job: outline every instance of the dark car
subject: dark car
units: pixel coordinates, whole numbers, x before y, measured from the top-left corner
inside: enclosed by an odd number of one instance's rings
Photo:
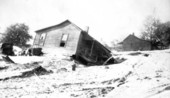
[[[13,56],[14,55],[13,48],[13,44],[11,43],[3,43],[1,47],[2,53],[2,54],[7,55]]]

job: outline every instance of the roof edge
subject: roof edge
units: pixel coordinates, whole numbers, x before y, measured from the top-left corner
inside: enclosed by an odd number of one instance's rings
[[[58,26],[63,24],[67,22],[71,23],[72,24],[78,29],[82,31],[83,31],[83,30],[72,22],[70,20],[66,19],[66,20],[58,24],[47,27],[46,27],[42,29],[41,29],[34,31],[37,33],[42,31],[45,30]]]
[[[149,41],[139,38],[136,36],[132,34],[130,34],[121,42],[119,43],[122,44],[128,37],[132,36],[139,40],[149,42]]]

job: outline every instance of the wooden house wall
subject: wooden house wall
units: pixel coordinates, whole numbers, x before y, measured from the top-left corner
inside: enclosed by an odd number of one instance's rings
[[[68,50],[66,51],[75,53],[77,48],[78,40],[79,40],[80,30],[74,26],[74,25],[70,23],[65,23],[67,24],[63,24],[63,25],[48,29],[49,30],[40,31],[42,32],[37,32],[37,34],[35,38],[35,43],[34,41],[35,45],[37,42],[39,46],[47,49],[52,48],[60,49],[61,48],[63,50]],[[63,34],[68,34],[68,39],[67,39],[65,47],[60,47],[61,37],[62,39]],[[39,42],[41,34],[44,34],[42,33],[46,33],[46,36],[44,41],[44,45],[42,47]]]
[[[145,50],[150,50],[151,48],[151,46],[149,42],[142,40],[139,39],[134,37],[131,37],[127,38],[125,41],[124,39],[123,45],[123,49],[126,51],[132,51]]]
[[[151,50],[151,43],[146,41],[140,41],[139,45],[140,43],[140,48],[138,49],[143,50]]]

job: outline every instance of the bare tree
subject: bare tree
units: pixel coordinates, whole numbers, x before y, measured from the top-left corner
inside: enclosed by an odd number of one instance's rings
[[[161,24],[160,20],[155,18],[151,16],[150,16],[146,18],[144,25],[144,29],[142,33],[141,32],[141,37],[142,39],[150,41],[152,46],[152,49],[163,49],[169,46],[170,44],[170,22],[162,23]]]
[[[161,23],[159,19],[156,19],[156,18],[152,16],[149,16],[145,19],[144,24],[144,28],[141,34],[141,37],[142,39],[150,41],[152,46],[152,49],[157,48],[158,40],[156,36],[155,37],[156,33],[155,35],[156,32],[155,32],[158,27]]]
[[[142,39],[151,41],[154,40],[154,36],[155,34],[154,33],[160,23],[161,23],[159,19],[157,19],[152,16],[148,16],[144,22],[144,30],[142,32],[141,37]]]

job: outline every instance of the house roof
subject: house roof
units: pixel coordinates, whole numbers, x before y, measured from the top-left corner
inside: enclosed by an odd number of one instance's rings
[[[83,33],[88,34],[87,32],[83,30],[79,27],[70,21],[68,20],[66,20],[56,25],[50,26],[39,30],[35,31],[36,33],[46,30],[57,27],[63,25],[67,23],[71,24],[75,27],[81,31],[83,31]],[[92,39],[98,43],[98,45],[99,43],[101,47],[104,47],[102,48],[109,52],[112,52],[101,44],[101,43],[96,40],[91,36],[90,35],[88,36],[92,37]]]
[[[36,31],[34,32],[38,32],[37,33],[42,31],[50,29],[56,27],[63,25],[67,23],[73,24],[76,28],[82,31],[82,29],[73,23],[69,20],[66,20],[56,25],[50,26]]]
[[[130,38],[135,38],[139,40],[149,42],[149,41],[141,39],[137,37],[133,34],[131,34],[128,36],[121,42],[118,44],[123,44],[123,42]]]
[[[94,38],[84,31],[81,33],[86,34],[91,38],[92,38],[93,42],[94,41],[99,45],[105,50],[111,53],[111,51],[98,41]]]

